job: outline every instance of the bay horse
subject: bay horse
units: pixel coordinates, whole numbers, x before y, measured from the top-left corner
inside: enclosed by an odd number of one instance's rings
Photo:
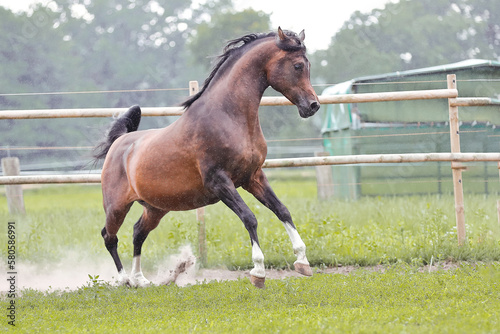
[[[272,211],[282,222],[291,240],[297,259],[294,263],[295,270],[304,275],[311,276],[312,272],[306,256],[306,248],[296,229],[289,212],[272,190],[262,168],[267,152],[267,146],[259,121],[258,112],[259,104],[265,90],[270,86],[281,93],[297,106],[300,116],[304,119],[315,114],[320,106],[317,96],[310,82],[310,64],[306,56],[304,31],[298,34],[280,29],[276,32],[261,34],[250,34],[229,42],[200,91],[181,104],[185,109],[182,116],[166,128],[137,131],[141,116],[140,107],[134,106],[114,121],[102,143],[96,147],[94,155],[96,159],[105,158],[101,177],[104,209],[106,220],[102,233],[105,245],[112,257],[118,271],[118,283],[142,287],[151,284],[143,275],[141,268],[141,248],[148,235],[169,211],[191,210],[221,201],[226,205],[242,220],[250,236],[254,268],[250,271],[251,283],[258,287],[263,287],[265,280],[264,257],[258,242],[256,217],[242,199],[237,191],[237,187],[242,187]],[[133,239],[133,261],[131,275],[126,274],[117,251],[117,233],[134,201],[143,205],[143,213],[134,226]]]

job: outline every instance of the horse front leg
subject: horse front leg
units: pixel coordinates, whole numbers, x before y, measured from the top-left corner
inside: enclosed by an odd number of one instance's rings
[[[249,183],[249,184],[243,188],[250,193],[264,205],[270,209],[282,222],[288,234],[292,244],[293,249],[297,259],[294,263],[295,270],[299,273],[306,276],[312,276],[312,271],[306,256],[306,247],[299,234],[293,222],[289,211],[283,203],[278,198],[270,186],[268,180],[261,168],[259,169]]]
[[[220,171],[209,174],[211,175],[205,180],[205,186],[236,214],[242,221],[248,232],[251,240],[252,248],[252,260],[254,264],[254,268],[250,271],[251,279],[251,283],[258,288],[264,288],[265,284],[265,276],[264,257],[259,244],[257,233],[257,229],[258,223],[256,217],[243,200],[239,194],[230,178],[223,172]]]

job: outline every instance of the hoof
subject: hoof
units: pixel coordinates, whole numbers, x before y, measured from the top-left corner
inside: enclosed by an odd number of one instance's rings
[[[116,284],[119,286],[123,286],[132,287],[132,284],[130,279],[127,274],[123,271],[119,272],[118,276],[116,279]]]
[[[143,288],[147,287],[152,286],[152,283],[148,280],[143,277],[144,278],[136,280],[136,284],[135,286],[139,288]]]
[[[141,288],[151,286],[151,282],[144,277],[142,273],[137,273],[139,274],[132,276],[134,277],[130,277],[130,283],[132,287]]]
[[[131,284],[130,279],[126,278],[128,279],[121,279],[121,278],[116,280],[116,283],[118,286],[133,287],[132,282]]]
[[[251,275],[250,278],[251,282],[255,287],[260,288],[265,288],[265,277],[258,277]]]
[[[192,267],[195,263],[195,258],[191,256],[188,260],[183,260],[177,263],[175,270],[170,270],[167,278],[163,280],[160,284],[163,285],[170,285],[171,283],[175,283],[180,274],[184,273]]]
[[[308,264],[296,263],[294,265],[296,271],[301,274],[305,276],[311,276],[313,275],[311,267]]]

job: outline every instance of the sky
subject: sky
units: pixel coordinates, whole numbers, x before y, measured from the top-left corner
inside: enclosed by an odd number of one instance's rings
[[[327,49],[331,39],[336,33],[355,11],[367,13],[376,8],[383,8],[387,2],[398,2],[393,0],[349,0],[345,1],[333,0],[233,0],[237,9],[242,9],[250,7],[256,10],[261,10],[267,13],[271,13],[271,22],[273,27],[281,26],[281,28],[299,32],[304,28],[306,35],[305,43],[309,50]]]
[[[305,28],[306,38],[305,43],[309,50],[327,49],[331,39],[342,26],[345,21],[349,19],[352,13],[359,11],[366,13],[376,8],[383,8],[387,2],[395,2],[398,0],[351,0],[345,1],[332,0],[233,0],[236,7],[239,11],[250,7],[256,10],[261,10],[271,15],[271,22],[274,29],[281,25],[281,28],[299,32]],[[35,0],[0,0],[0,5],[7,7],[15,11],[23,10],[27,10],[29,6]]]

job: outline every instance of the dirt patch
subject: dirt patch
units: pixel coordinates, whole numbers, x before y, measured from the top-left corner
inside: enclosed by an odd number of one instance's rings
[[[79,254],[68,252],[65,257],[56,264],[42,266],[35,264],[18,264],[18,275],[17,286],[20,290],[28,288],[43,291],[66,290],[75,290],[92,283],[89,274],[95,278],[99,275],[98,280],[114,284],[117,274],[113,264],[109,259],[102,259],[98,262],[94,260],[83,260]],[[196,263],[196,259],[188,245],[180,248],[178,254],[171,256],[162,263],[158,264],[158,271],[156,275],[145,274],[155,284],[175,284],[182,286],[197,284],[201,284],[205,282],[235,280],[243,278],[250,278],[249,270],[243,271],[234,271],[222,268],[198,269]],[[348,275],[361,270],[377,272],[384,272],[390,267],[381,265],[367,267],[351,266],[343,266],[327,268],[313,268],[314,274],[337,274]],[[266,269],[266,279],[282,279],[292,277],[304,277],[298,273],[292,270]],[[456,268],[461,264],[445,262],[419,268],[420,272],[433,272],[439,270],[448,270]],[[7,280],[0,280],[0,293],[5,293],[8,289]],[[7,272],[5,268],[0,263],[0,271]]]
[[[180,275],[175,282],[178,286],[184,286],[190,284],[199,284],[214,281],[221,281],[236,280],[244,278],[250,278],[249,270],[243,271],[233,271],[223,268],[217,269],[199,269],[192,272],[185,272]],[[384,265],[378,265],[374,266],[361,267],[357,266],[346,266],[323,268],[313,268],[314,274],[333,274],[348,275],[358,271],[383,272],[387,271],[389,267]],[[292,270],[270,269],[266,269],[266,279],[283,279],[293,277],[305,277],[300,274]],[[435,272],[441,270],[450,270],[459,267],[459,264],[450,262],[446,262],[435,265],[421,267],[417,270],[420,272]]]
[[[114,284],[115,278],[115,269],[110,266],[104,268],[101,266],[93,268],[86,266],[87,271],[75,272],[75,268],[61,266],[57,270],[45,271],[42,272],[38,269],[34,267],[26,267],[18,271],[22,274],[18,287],[22,289],[28,288],[43,291],[66,290],[75,290],[89,283],[88,273],[99,273],[99,280]],[[222,268],[214,269],[203,269],[189,268],[188,270],[180,273],[171,283],[175,282],[178,286],[183,286],[206,283],[214,281],[226,281],[250,278],[249,270],[241,271],[234,271]],[[385,272],[388,268],[388,266],[379,265],[370,267],[348,266],[321,269],[313,268],[314,274],[348,275],[361,271]],[[292,270],[266,269],[266,279],[283,279],[293,277],[305,277]],[[440,270],[448,270],[457,268],[460,264],[449,263],[444,264],[434,265],[431,267],[427,266],[419,268],[419,272],[434,272]],[[152,280],[153,284],[164,284],[166,279],[170,274],[165,276],[160,274],[155,277],[145,275]],[[3,281],[0,287],[0,292],[7,292],[7,286]],[[173,273],[176,269],[171,269]]]
[[[250,278],[249,270],[243,271],[233,271],[222,268],[218,269],[201,269],[197,270],[194,277],[194,281],[189,284],[216,281],[236,280],[242,278]],[[351,266],[343,266],[323,268],[313,268],[313,274],[335,274],[348,275],[360,271],[378,272],[382,273],[388,270],[390,267],[386,265],[379,265],[362,267],[353,265]],[[305,277],[300,274],[292,270],[270,269],[266,269],[266,279],[283,279],[291,277]],[[441,270],[450,270],[458,268],[460,264],[449,261],[447,262],[424,266],[417,269],[420,272],[435,272]],[[179,285],[179,280],[175,282]]]

